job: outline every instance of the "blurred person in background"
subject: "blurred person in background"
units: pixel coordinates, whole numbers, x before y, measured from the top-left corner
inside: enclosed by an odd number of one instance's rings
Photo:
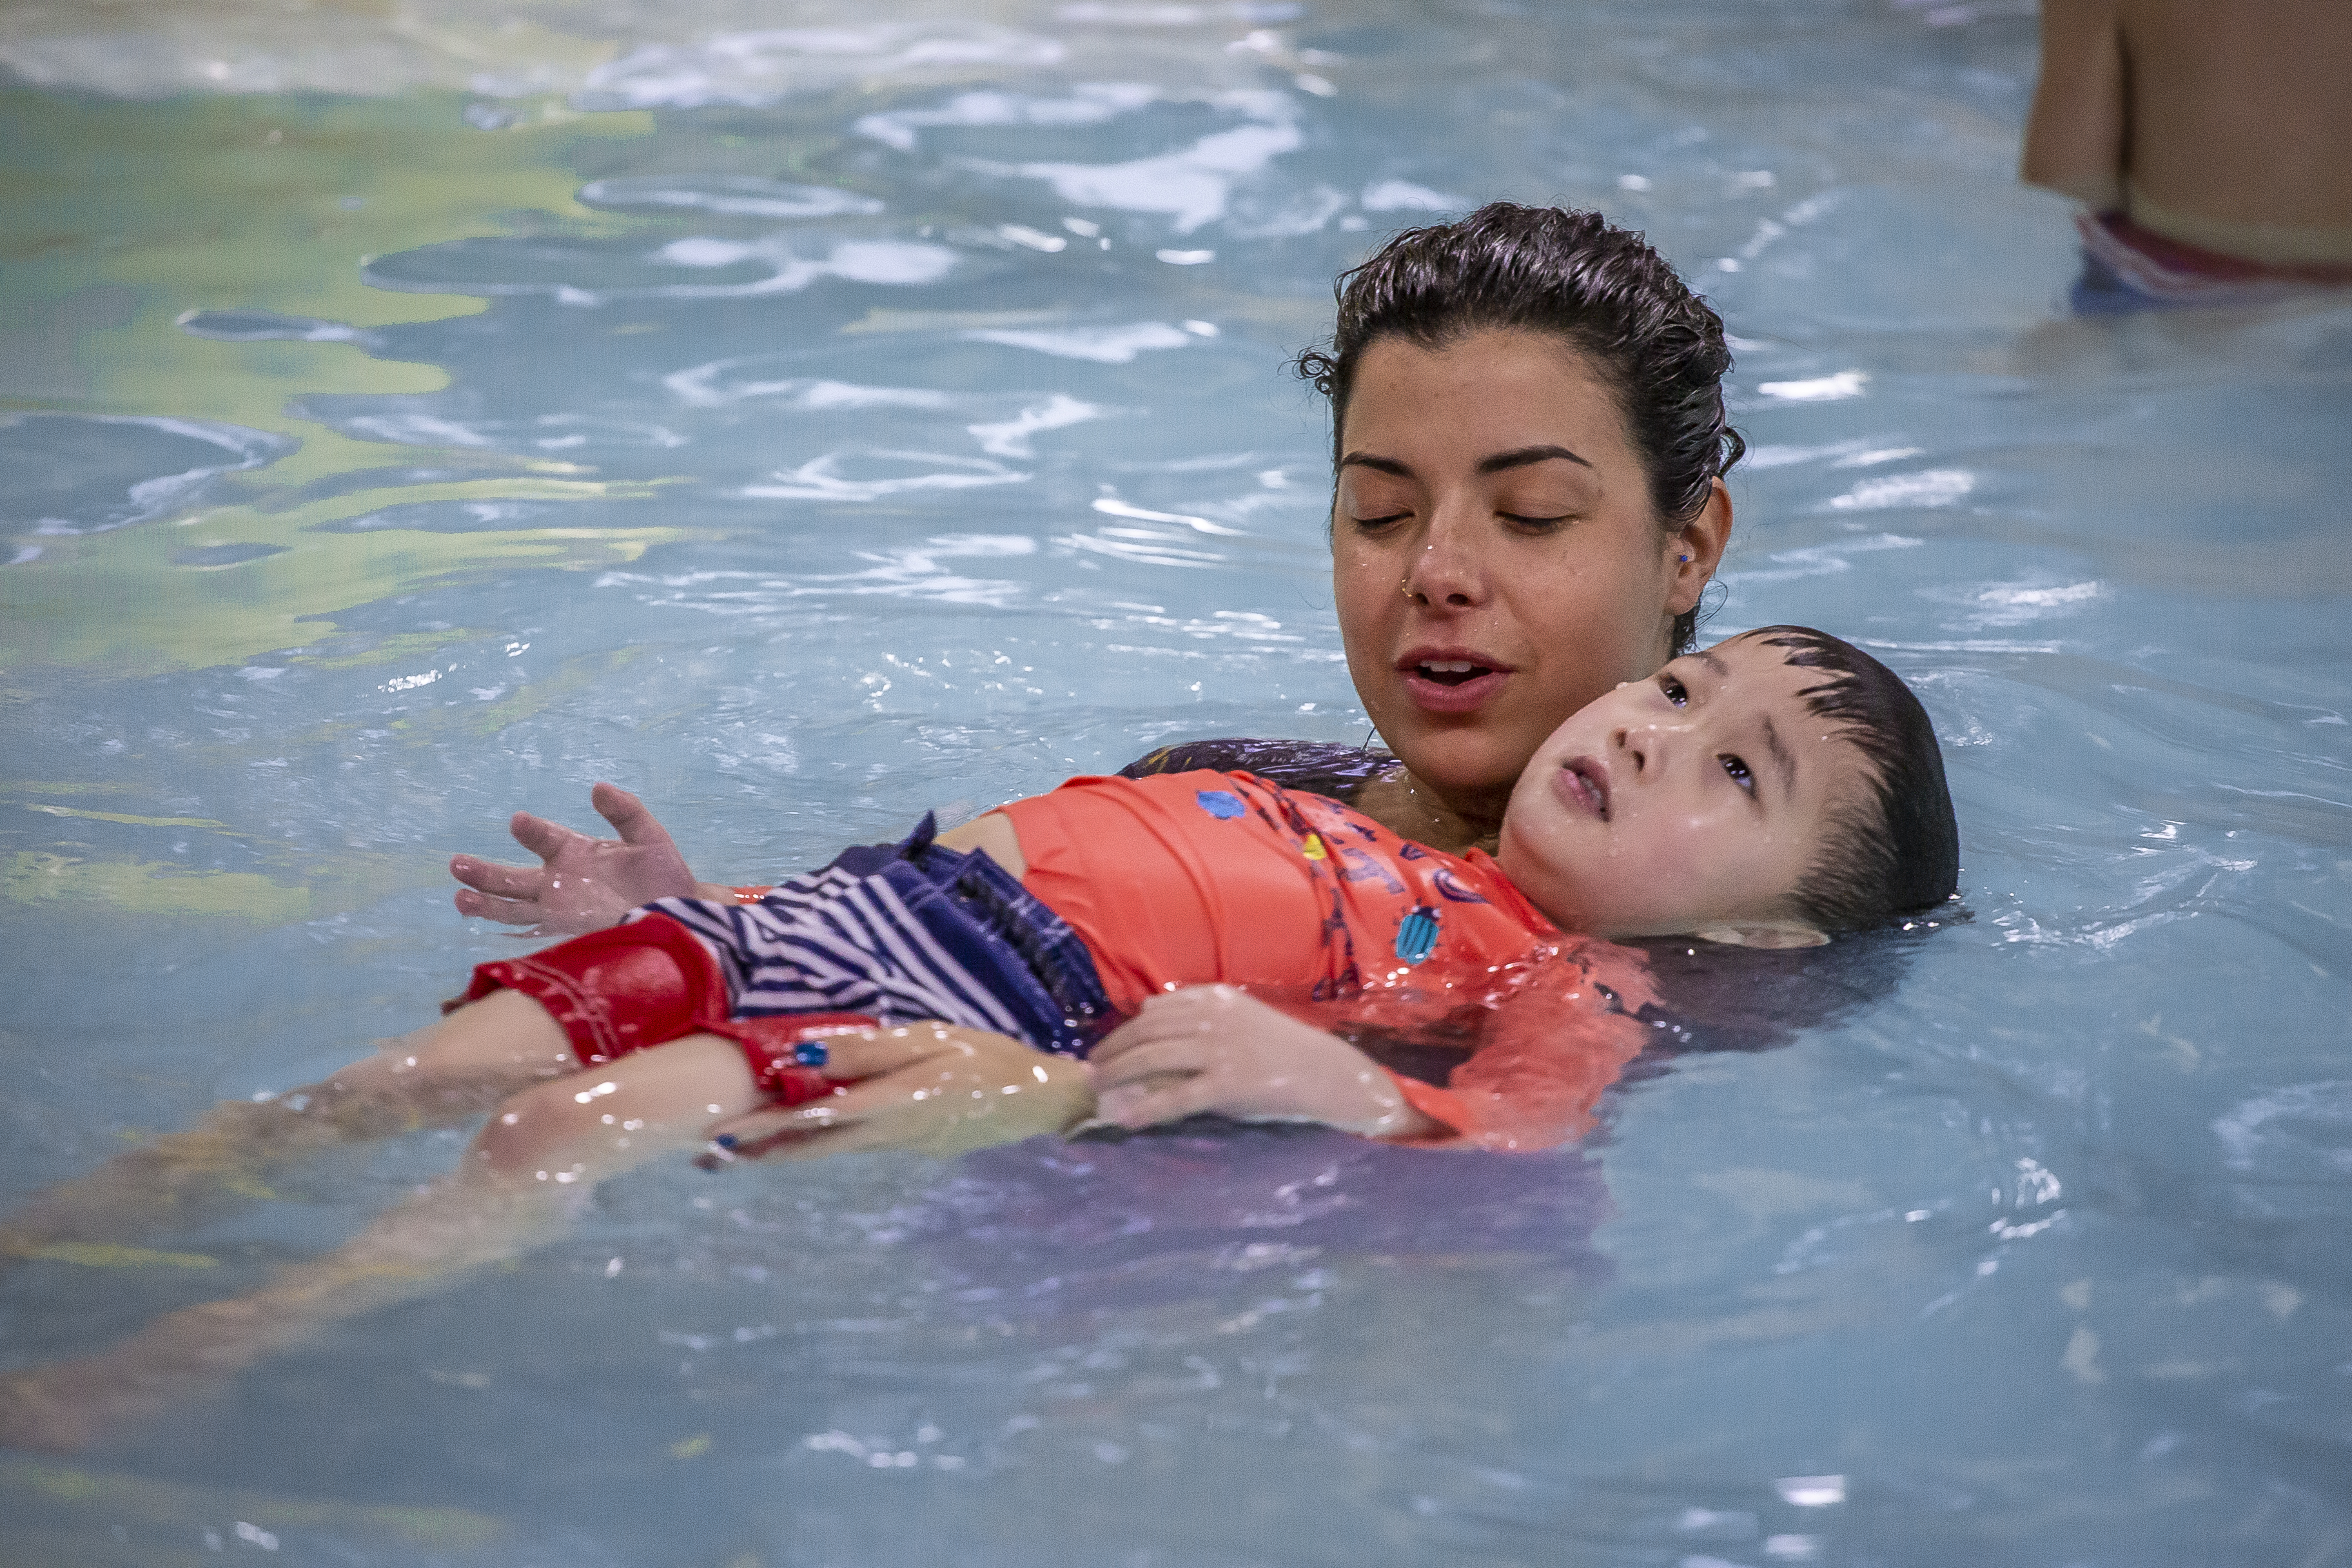
[[[2352,286],[2352,2],[2332,0],[2043,0],[2041,76],[2026,132],[2021,177],[2078,200],[2086,268],[2073,297],[2078,311],[2129,310],[2153,303],[2234,302],[2314,286]]]

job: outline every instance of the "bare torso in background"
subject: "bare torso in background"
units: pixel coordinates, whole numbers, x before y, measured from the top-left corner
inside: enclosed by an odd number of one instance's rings
[[[2270,264],[2352,263],[2352,0],[2043,0],[2042,75],[2026,135],[2022,178],[2076,197],[2096,212],[2126,211],[2140,226],[2190,245]]]

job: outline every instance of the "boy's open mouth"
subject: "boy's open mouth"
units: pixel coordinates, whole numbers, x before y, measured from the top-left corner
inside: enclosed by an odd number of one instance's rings
[[[1555,781],[1556,791],[1573,807],[1589,812],[1603,822],[1610,820],[1610,798],[1606,772],[1589,758],[1578,757],[1564,761]]]

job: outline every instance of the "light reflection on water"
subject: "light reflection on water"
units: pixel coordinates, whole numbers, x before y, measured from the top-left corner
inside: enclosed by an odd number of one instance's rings
[[[1329,279],[1385,230],[1489,195],[1590,202],[1646,229],[1727,310],[1750,457],[1720,629],[1798,619],[1857,635],[1918,684],[1945,737],[1967,833],[1967,921],[1855,958],[1780,1049],[1691,1055],[1623,1092],[1587,1154],[1429,1176],[1346,1142],[1288,1138],[632,1178],[605,1190],[572,1240],[438,1299],[370,1318],[89,1463],[81,1492],[0,1460],[6,1514],[60,1560],[278,1545],[299,1560],[809,1563],[1175,1561],[1981,1562],[2322,1560],[2345,1531],[2352,1075],[2342,1063],[2352,898],[2344,550],[2327,469],[2352,401],[2352,318],[2340,303],[2074,322],[2059,316],[2071,239],[2058,207],[2010,184],[2032,28],[2008,8],[1795,0],[1769,6],[993,5],[751,16],[701,7],[524,7],[503,32],[455,14],[395,36],[354,15],[214,10],[125,36],[11,14],[0,53],[28,83],[0,100],[24,166],[0,368],[7,710],[6,1193],[18,1194],[219,1098],[288,1087],[424,1018],[468,963],[512,945],[447,913],[437,857],[488,849],[516,805],[582,817],[587,782],[612,776],[658,801],[704,873],[749,879],[1188,736],[1361,737],[1323,580],[1327,434],[1282,362],[1325,327]],[[321,1245],[448,1163],[452,1140],[425,1137],[331,1162],[240,1223],[162,1243],[214,1266],[26,1267],[0,1286],[0,1342],[12,1363],[86,1348]]]

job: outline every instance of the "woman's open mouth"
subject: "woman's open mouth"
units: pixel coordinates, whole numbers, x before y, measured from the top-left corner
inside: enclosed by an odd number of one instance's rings
[[[1449,657],[1444,653],[1414,652],[1398,665],[1407,689],[1416,705],[1426,710],[1445,713],[1462,713],[1475,710],[1493,696],[1512,671],[1472,654]]]

